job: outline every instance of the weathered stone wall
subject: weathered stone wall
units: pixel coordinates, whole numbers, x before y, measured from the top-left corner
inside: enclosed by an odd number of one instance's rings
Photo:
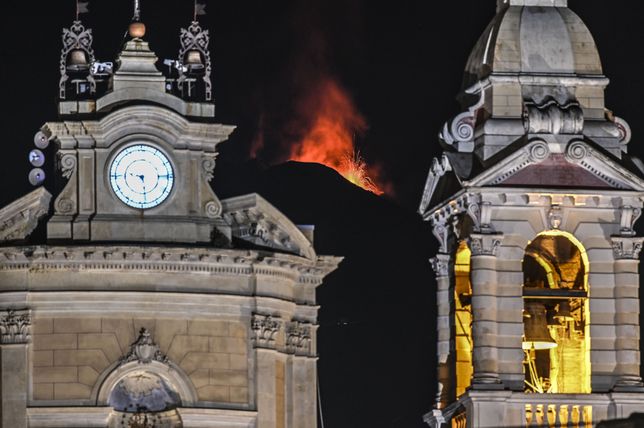
[[[247,325],[241,322],[218,320],[145,319],[131,318],[91,318],[85,317],[63,318],[36,318],[34,319],[32,352],[33,374],[33,399],[37,401],[66,400],[90,400],[99,380],[120,358],[128,353],[131,344],[136,340],[139,330],[144,327],[149,330],[162,353],[186,373],[196,389],[200,401],[244,404],[249,402],[248,338]]]

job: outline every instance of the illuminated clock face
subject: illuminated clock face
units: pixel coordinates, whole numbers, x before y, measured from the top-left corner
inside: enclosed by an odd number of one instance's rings
[[[168,158],[159,150],[149,145],[139,144],[124,148],[114,159],[110,167],[110,181],[112,188],[120,200],[132,207],[142,209],[152,208],[159,205],[170,195],[174,182],[174,172]]]

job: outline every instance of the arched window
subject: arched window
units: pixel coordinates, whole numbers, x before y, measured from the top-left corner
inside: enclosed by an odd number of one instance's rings
[[[472,310],[471,306],[472,290],[470,278],[470,264],[471,252],[466,243],[467,242],[461,241],[456,253],[454,269],[455,279],[454,295],[455,307],[455,319],[456,375],[456,397],[461,396],[470,385],[473,370],[472,361],[472,331],[471,327],[472,319]]]
[[[548,231],[539,235],[527,246],[523,262],[524,282],[523,292],[524,304],[524,330],[523,347],[525,354],[524,364],[526,392],[543,393],[590,393],[590,350],[588,290],[588,278],[589,264],[584,246],[571,234],[559,231]]]

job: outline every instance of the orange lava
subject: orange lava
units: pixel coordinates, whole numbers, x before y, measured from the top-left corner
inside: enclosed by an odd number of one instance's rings
[[[354,147],[354,136],[364,133],[367,127],[365,119],[358,111],[353,102],[345,91],[333,79],[327,79],[322,82],[304,107],[312,110],[314,120],[302,139],[292,146],[290,155],[292,160],[303,162],[313,162],[322,164],[334,169],[350,182],[378,195],[383,193],[379,186],[374,183],[373,178],[375,171],[368,166]]]

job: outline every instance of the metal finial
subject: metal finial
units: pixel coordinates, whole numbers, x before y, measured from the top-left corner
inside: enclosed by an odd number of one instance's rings
[[[141,17],[141,7],[140,0],[134,0],[134,10],[133,21],[138,22],[140,21]]]
[[[140,0],[134,0],[134,14],[128,31],[129,35],[135,39],[139,39],[143,38],[146,32],[146,28],[143,22],[141,22],[141,5]]]

